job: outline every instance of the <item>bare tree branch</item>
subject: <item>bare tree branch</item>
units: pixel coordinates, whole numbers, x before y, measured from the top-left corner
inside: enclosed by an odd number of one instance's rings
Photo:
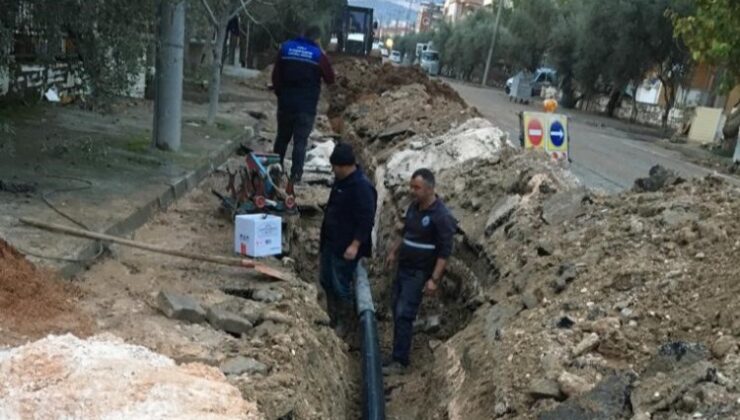
[[[201,0],[201,4],[205,7],[211,20],[212,24],[216,25],[220,24],[219,23],[215,15],[209,5],[207,1],[208,0]]]
[[[240,0],[243,7],[241,8],[249,19],[255,24],[263,28],[266,32],[270,38],[274,46],[280,45],[279,44],[269,29],[264,23],[260,22],[251,14],[246,6],[254,0],[248,0],[245,4],[244,0]],[[266,2],[262,2],[260,3],[270,4]]]

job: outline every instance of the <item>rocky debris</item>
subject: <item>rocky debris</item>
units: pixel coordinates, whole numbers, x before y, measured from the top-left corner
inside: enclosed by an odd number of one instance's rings
[[[631,402],[635,413],[652,413],[666,409],[678,401],[690,388],[699,383],[713,379],[715,367],[707,361],[701,361],[668,374],[661,373],[649,378],[642,378],[631,395]]]
[[[560,387],[561,392],[567,397],[571,397],[584,394],[594,388],[595,385],[583,378],[565,371],[564,371],[558,376],[557,381]]]
[[[278,291],[270,289],[258,289],[253,292],[251,297],[254,300],[265,303],[274,303],[278,302],[283,299],[283,294]]]
[[[414,330],[417,331],[426,333],[433,334],[439,331],[442,324],[440,315],[432,315],[421,319],[417,319],[414,323]]]
[[[538,416],[538,420],[578,420],[611,419],[623,418],[628,412],[628,395],[633,378],[629,374],[612,375],[603,380],[592,390],[576,398],[571,398],[553,410],[542,413]]]
[[[0,353],[0,419],[27,419],[30,412],[34,418],[127,418],[134,419],[155,418],[206,419],[263,419],[256,404],[245,401],[237,388],[229,384],[218,369],[196,363],[177,366],[173,360],[152,352],[144,347],[127,344],[115,336],[107,334],[81,340],[71,335],[53,336],[12,349]]]
[[[178,294],[168,291],[160,291],[157,300],[159,310],[169,318],[195,323],[200,323],[206,321],[206,312],[196,300],[189,296]]]
[[[530,310],[536,308],[539,304],[539,298],[532,292],[527,292],[522,295],[522,302],[525,307]]]
[[[560,387],[557,381],[545,379],[538,379],[533,381],[529,388],[528,394],[535,400],[542,399],[549,399],[562,400],[564,396],[561,392]]]
[[[566,221],[572,220],[584,214],[586,210],[585,205],[590,199],[586,190],[583,188],[557,193],[543,203],[542,217],[545,222],[551,225],[558,225]]]
[[[208,321],[214,328],[219,329],[231,334],[240,335],[250,331],[253,327],[253,324],[245,318],[239,315],[229,311],[212,307],[207,310],[207,317]]]
[[[724,335],[720,337],[712,344],[711,351],[714,356],[719,359],[723,358],[727,355],[735,352],[738,346],[737,342],[733,337]]]
[[[583,338],[574,348],[572,353],[574,357],[580,356],[595,349],[600,343],[600,338],[598,334],[594,333],[590,333]]]
[[[263,321],[271,321],[275,323],[280,324],[292,325],[294,320],[288,315],[277,311],[271,310],[264,313],[262,317]]]
[[[306,154],[306,159],[304,165],[304,179],[307,184],[320,184],[329,185],[333,179],[332,166],[330,162],[330,157],[336,144],[330,139],[322,138],[322,141],[312,141]]]
[[[577,277],[577,269],[575,265],[571,263],[565,263],[560,266],[557,275],[557,279],[553,283],[553,288],[556,293],[559,293],[565,290],[570,283]]]
[[[486,321],[485,331],[488,339],[497,341],[501,339],[502,331],[505,325],[521,311],[522,306],[515,304],[496,304],[498,305],[489,306],[486,312],[486,307],[481,309],[486,313],[485,317]]]
[[[435,351],[436,349],[442,345],[442,341],[440,340],[433,339],[428,341],[428,346],[431,351]]]
[[[239,314],[248,320],[254,325],[262,320],[262,315],[264,311],[264,305],[260,303],[249,300],[244,300],[240,302],[239,301],[238,310],[233,311]]]
[[[631,401],[634,412],[640,414],[651,414],[668,408],[681,399],[685,393],[695,385],[705,381],[712,381],[716,379],[716,368],[706,360],[709,354],[705,347],[694,343],[674,342],[661,347],[657,355],[651,360],[631,394]]]
[[[402,121],[388,128],[384,131],[378,135],[378,139],[383,140],[390,140],[396,137],[406,135],[411,135],[415,134],[412,128],[411,129],[412,124],[408,121]]]
[[[539,153],[518,152],[505,147],[484,157],[466,155],[441,140],[466,123],[458,114],[441,122],[419,118],[445,104],[424,82],[390,95],[386,87],[364,86],[379,79],[368,66],[358,66],[359,84],[347,83],[340,94],[347,136],[366,154],[366,162],[387,191],[377,242],[381,254],[408,203],[406,181],[412,170],[429,165],[436,171],[439,193],[460,223],[454,259],[468,270],[459,279],[454,299],[442,299],[446,325],[453,328],[451,337],[432,354],[433,359],[409,377],[404,392],[391,398],[404,408],[412,404],[416,418],[488,418],[501,415],[519,419],[537,417],[555,419],[630,418],[630,406],[633,375],[613,372],[627,368],[642,373],[635,387],[655,376],[652,358],[656,348],[673,337],[683,337],[712,347],[719,334],[740,335],[740,321],[732,315],[740,310],[736,278],[740,275],[735,263],[740,231],[734,216],[740,211],[738,190],[714,178],[679,183],[655,170],[643,185],[645,192],[606,196],[583,189],[571,173]],[[710,419],[720,417],[740,396],[732,381],[722,382],[721,370],[738,375],[736,348],[731,345],[725,357],[717,360],[716,380],[696,382],[663,412],[654,414],[653,419],[677,418],[673,410],[695,408]],[[663,348],[659,352],[674,369],[660,374],[672,385],[675,372],[696,373],[695,348],[679,346],[681,361]],[[400,134],[388,141],[373,140],[391,125],[407,120],[417,135]],[[533,402],[528,388],[538,385],[531,378],[549,381],[548,397]],[[439,309],[427,304],[419,317]],[[467,305],[471,295],[480,297],[478,305]],[[460,108],[438,108],[450,116]],[[481,399],[479,395],[496,395],[495,401]]]
[[[366,141],[375,139],[389,128],[400,123],[408,124],[408,130],[418,134],[437,135],[446,131],[451,127],[479,115],[474,109],[469,107],[451,87],[436,80],[431,79],[414,67],[399,68],[371,63],[361,60],[347,58],[339,60],[334,64],[338,75],[336,86],[330,94],[328,114],[337,133],[343,129]],[[403,140],[408,134],[394,136],[393,143]],[[374,148],[383,148],[387,146],[388,141],[380,141]]]
[[[265,375],[269,372],[269,367],[263,363],[260,362],[255,359],[241,356],[232,358],[225,361],[221,364],[220,368],[223,373],[227,375],[240,376],[238,375],[246,374],[251,376],[256,374]]]
[[[408,148],[395,151],[387,163],[386,179],[392,184],[405,183],[416,169],[423,167],[428,168],[435,172],[475,159],[486,159],[498,155],[503,148],[514,148],[513,144],[509,142],[504,133],[485,119],[476,118],[470,120],[438,137],[425,142],[421,149]],[[413,142],[413,138],[409,141]]]
[[[633,187],[633,192],[654,192],[659,191],[667,187],[677,185],[684,182],[685,180],[678,176],[675,172],[660,165],[656,165],[651,168],[649,172],[649,177],[637,179]]]
[[[493,205],[485,226],[485,236],[491,236],[497,228],[504,224],[517,208],[521,200],[520,196],[516,195],[510,195],[503,198],[498,202]]]

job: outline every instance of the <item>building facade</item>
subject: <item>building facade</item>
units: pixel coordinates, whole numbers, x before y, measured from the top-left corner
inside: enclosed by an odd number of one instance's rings
[[[470,13],[482,7],[483,7],[484,0],[446,0],[443,9],[444,15],[446,20],[453,23],[457,22]]]
[[[421,4],[417,15],[416,30],[417,33],[427,32],[433,29],[434,25],[444,18],[444,11],[443,6],[430,2]]]

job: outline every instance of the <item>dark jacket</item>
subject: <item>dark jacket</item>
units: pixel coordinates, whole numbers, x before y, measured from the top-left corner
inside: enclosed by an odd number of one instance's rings
[[[448,259],[451,255],[453,248],[453,237],[457,229],[457,223],[449,210],[439,197],[427,210],[419,210],[418,203],[414,202],[408,208],[405,217],[401,250],[399,260],[399,265],[406,268],[421,270],[427,273],[431,274],[438,258]]]
[[[341,257],[353,240],[357,240],[361,243],[358,254],[358,258],[371,256],[372,244],[371,234],[373,229],[376,209],[377,192],[359,166],[356,171],[345,179],[337,181],[332,188],[322,224],[320,246],[322,251],[328,250]]]
[[[282,44],[272,73],[272,84],[278,99],[278,105],[279,111],[290,113],[298,113],[315,114],[321,90],[321,80],[328,84],[334,83],[335,79],[334,71],[328,58],[316,43],[305,38],[299,37]]]

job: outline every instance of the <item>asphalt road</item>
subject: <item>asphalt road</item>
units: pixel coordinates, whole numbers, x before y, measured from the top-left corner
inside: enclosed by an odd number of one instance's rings
[[[631,188],[636,178],[645,177],[652,166],[658,164],[676,171],[683,177],[702,177],[715,172],[690,162],[681,153],[666,149],[652,142],[655,140],[643,134],[635,134],[604,125],[601,117],[592,117],[587,114],[565,112],[569,117],[571,163],[571,170],[586,186],[611,192],[618,192]],[[523,105],[510,102],[504,91],[497,89],[486,89],[462,84],[450,83],[470,105],[475,106],[484,116],[509,134],[512,141],[518,144],[519,132],[518,112],[526,110],[533,111],[543,111],[538,104]],[[736,178],[722,176],[732,183],[739,184]]]

